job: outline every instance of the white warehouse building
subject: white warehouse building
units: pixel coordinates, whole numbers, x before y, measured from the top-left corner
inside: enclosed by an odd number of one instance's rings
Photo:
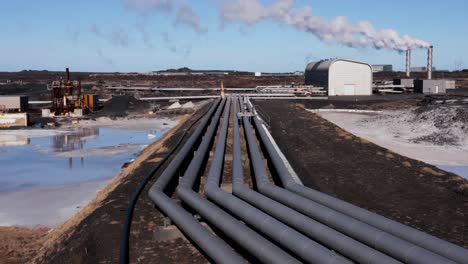
[[[329,96],[354,95],[372,95],[373,70],[370,64],[344,59],[331,59],[312,63],[309,63],[306,68],[305,77],[305,84],[314,86],[323,87],[327,90]]]

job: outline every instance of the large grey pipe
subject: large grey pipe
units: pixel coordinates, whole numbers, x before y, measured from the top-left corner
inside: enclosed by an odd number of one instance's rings
[[[222,167],[224,159],[227,132],[229,116],[227,112],[223,121],[223,125],[216,145],[216,149],[209,172],[208,180],[205,189],[205,194],[211,199],[227,209],[246,223],[254,227],[261,232],[279,243],[308,262],[313,263],[351,263],[351,262],[325,248],[303,235],[243,201],[225,192],[219,188],[222,172]]]
[[[468,263],[468,250],[464,248],[451,243],[397,222],[384,217],[334,197],[297,184],[291,176],[286,166],[276,150],[267,131],[258,118],[255,118],[254,122],[260,138],[282,183],[285,188],[311,200],[345,214],[410,242],[454,261],[461,263]],[[249,104],[249,109],[253,110]]]
[[[285,223],[330,248],[359,263],[402,263],[373,249],[316,221],[302,214],[248,188],[244,184],[244,177],[242,167],[242,155],[240,145],[239,127],[237,119],[237,115],[233,115],[234,130],[233,131],[233,193],[237,196]],[[238,110],[236,100],[234,103],[234,113],[236,114]],[[217,167],[220,171],[221,166]]]
[[[223,193],[215,183],[215,190],[209,187],[205,188],[205,193],[230,210],[233,210],[242,220],[260,230],[271,237],[284,246],[309,262],[316,263],[351,263],[347,261],[309,239],[296,231],[291,229],[251,206],[229,194]],[[260,260],[269,263],[274,263],[297,262],[297,261],[256,233],[245,233],[251,234],[251,238],[247,237],[236,239],[242,230],[242,225],[236,220],[218,208],[219,212],[213,215],[211,221],[219,224],[219,228],[227,232],[226,233]],[[211,217],[207,210],[214,211],[216,207],[206,208],[210,203],[203,199],[196,193],[192,190],[194,183],[200,170],[203,159],[207,156],[209,146],[216,127],[209,128],[194,158],[189,166],[177,191],[177,193],[184,201],[195,209],[204,217]],[[219,139],[223,140],[223,136],[227,131],[227,123],[229,120],[229,111],[230,103],[228,103],[224,114],[225,118],[220,133]],[[219,150],[213,158],[214,163],[222,162],[224,157],[223,153]],[[226,226],[234,226],[229,222],[240,225],[227,231]],[[208,181],[213,182],[213,173]]]
[[[282,203],[323,223],[368,245],[373,247],[378,250],[407,263],[421,264],[438,263],[454,263],[454,262],[432,252],[413,244],[346,215],[305,198],[287,190],[271,184],[267,176],[265,168],[259,165],[262,161],[260,152],[255,140],[255,137],[252,131],[252,127],[249,122],[248,118],[244,117],[243,120],[249,152],[257,186],[260,192]]]
[[[286,188],[322,204],[351,216],[362,221],[377,227],[394,235],[405,239],[411,242],[434,252],[448,258],[461,263],[467,263],[468,255],[468,250],[432,236],[412,228],[363,209],[328,195],[321,193],[309,188],[299,185],[294,181],[281,158],[277,153],[275,148],[271,142],[272,138],[267,133],[266,129],[257,118],[255,122],[258,132],[269,154],[273,164],[279,175],[283,184]]]
[[[188,236],[214,261],[218,263],[230,263],[234,264],[246,262],[243,257],[235,252],[222,240],[215,236],[200,224],[195,218],[169,197],[164,192],[170,181],[177,173],[182,163],[204,130],[219,103],[218,99],[212,106],[197,128],[176,156],[149,191],[149,195],[160,210],[170,217],[173,222]]]
[[[245,225],[212,203],[200,197],[197,193],[192,190],[194,184],[201,170],[203,162],[207,156],[209,147],[214,137],[222,110],[221,106],[217,112],[201,143],[188,167],[180,185],[177,189],[177,195],[188,205],[194,209],[211,224],[215,226],[239,245],[245,249],[258,259],[266,263],[299,263],[297,260],[281,249],[249,228]]]

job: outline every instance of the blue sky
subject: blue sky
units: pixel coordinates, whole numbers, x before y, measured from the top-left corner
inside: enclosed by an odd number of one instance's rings
[[[377,50],[370,48],[351,48],[338,44],[325,44],[313,35],[284,24],[268,19],[251,26],[237,23],[230,23],[221,28],[218,6],[222,0],[202,0],[186,1],[200,18],[200,24],[207,32],[198,32],[188,25],[175,23],[175,14],[161,10],[153,10],[143,13],[126,7],[123,0],[38,0],[0,1],[0,37],[0,71],[16,71],[25,69],[46,70],[61,70],[67,66],[76,71],[134,71],[141,72],[188,66],[195,69],[228,69],[279,72],[303,70],[307,62],[330,57],[345,57],[377,64],[393,64],[396,69],[404,69],[404,55],[390,50]],[[468,2],[459,0],[432,1],[416,0],[371,1],[365,0],[320,0],[314,1],[296,0],[295,7],[311,6],[314,15],[330,19],[345,15],[352,24],[363,20],[368,21],[378,29],[389,28],[434,44],[434,66],[440,69],[468,68],[468,37],[466,33]],[[426,66],[426,50],[414,50],[413,55],[413,66]],[[267,6],[275,1],[260,1]],[[153,0],[136,0],[150,2]]]

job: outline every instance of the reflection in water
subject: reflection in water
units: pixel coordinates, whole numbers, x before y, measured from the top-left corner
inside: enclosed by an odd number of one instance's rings
[[[168,130],[169,129],[165,129],[161,130],[150,130],[148,135],[148,139],[154,139],[161,138]]]
[[[29,145],[30,143],[30,138],[28,137],[23,136],[19,135],[3,135],[1,136],[0,137],[0,147],[14,146],[18,146]]]
[[[87,138],[88,139],[94,138],[99,135],[99,128],[84,128],[71,134],[57,135],[52,138],[52,150],[57,153],[61,153],[68,152],[76,150],[83,150],[85,146]],[[69,157],[68,160],[69,168],[72,169],[73,167],[73,157]],[[84,157],[82,156],[80,157],[76,157],[80,159],[80,163],[83,168],[84,164]]]
[[[124,129],[104,127],[94,128],[88,127],[74,130],[39,130],[27,129],[15,131],[0,131],[0,224],[29,226],[39,224],[52,227],[61,223],[77,211],[78,206],[84,206],[105,186],[121,171],[122,164],[136,157],[144,147],[161,137],[169,128],[163,128],[162,131],[144,129]]]
[[[48,188],[54,186],[62,186],[113,178],[121,169],[121,165],[137,156],[146,145],[160,138],[169,129],[155,130],[132,130],[100,127],[102,128],[83,128],[75,130],[25,130],[0,132],[0,142],[8,142],[8,146],[0,146],[0,193],[29,188]],[[17,145],[24,142],[24,146]]]
[[[55,152],[63,152],[70,151],[83,148],[83,144],[86,143],[86,139],[93,138],[99,135],[99,128],[84,128],[70,134],[58,135],[54,136],[52,140],[53,145],[52,146]]]

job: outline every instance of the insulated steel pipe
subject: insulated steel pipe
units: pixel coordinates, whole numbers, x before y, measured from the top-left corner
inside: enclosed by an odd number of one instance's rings
[[[222,240],[214,235],[199,223],[196,219],[173,200],[164,193],[164,191],[172,178],[176,175],[183,161],[188,155],[203,132],[212,116],[214,111],[219,104],[220,100],[217,100],[212,106],[193,134],[187,141],[179,152],[149,191],[149,195],[160,210],[170,217],[173,222],[188,236],[216,263],[230,263],[234,264],[247,262],[246,260],[238,254]]]
[[[225,151],[226,139],[228,130],[229,114],[229,109],[226,109],[223,121],[209,173],[207,184],[205,188],[205,194],[212,200],[224,207],[242,220],[260,231],[303,259],[310,263],[352,263],[306,237],[298,232],[234,196],[223,191],[219,187],[221,177]]]
[[[244,177],[242,169],[242,158],[240,144],[239,127],[237,117],[237,100],[234,103],[234,112],[233,121],[234,125],[233,138],[233,193],[237,196],[272,216],[330,248],[359,263],[402,263],[394,259],[353,239],[290,208],[263,195],[248,188],[244,184]]]
[[[184,176],[181,183],[177,189],[177,195],[187,204],[198,212],[202,217],[215,226],[258,259],[266,263],[299,263],[296,259],[255,232],[212,203],[200,197],[197,193],[192,190],[194,184],[201,169],[202,164],[208,153],[209,146],[213,139],[221,113],[222,107],[220,107],[217,112],[201,143]],[[227,113],[229,113],[228,107],[226,107]]]
[[[124,224],[122,228],[122,236],[121,240],[120,249],[119,264],[125,264],[129,263],[129,254],[130,234],[133,217],[134,210],[140,196],[150,180],[153,178],[156,173],[170,158],[179,148],[183,141],[187,136],[194,126],[202,119],[208,115],[206,114],[210,111],[210,107],[207,110],[189,124],[185,130],[174,145],[164,156],[158,163],[154,168],[147,172],[147,174],[140,183],[136,190],[132,195],[127,208],[126,213]]]
[[[243,121],[249,152],[257,186],[260,192],[306,215],[362,242],[382,252],[407,263],[423,264],[436,263],[456,263],[452,261],[425,249],[394,236],[369,225],[298,195],[294,193],[271,184],[266,174],[266,170],[262,165],[262,158],[253,133],[252,128],[247,117],[243,117]]]
[[[300,185],[295,182],[281,158],[275,149],[273,140],[264,126],[258,118],[254,118],[254,123],[258,134],[281,181],[284,187],[289,190],[313,201],[328,207],[366,223],[386,232],[406,240],[414,244],[436,253],[447,258],[460,263],[468,263],[468,250],[464,248],[402,224],[379,215],[334,197]],[[250,104],[248,109],[253,110]]]

